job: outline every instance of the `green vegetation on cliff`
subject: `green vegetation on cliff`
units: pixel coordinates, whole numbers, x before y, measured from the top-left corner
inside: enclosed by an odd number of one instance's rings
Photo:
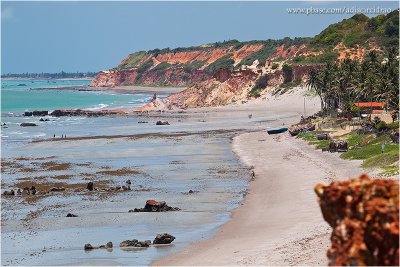
[[[357,45],[364,46],[367,41],[374,41],[379,45],[387,47],[390,46],[398,46],[399,28],[399,14],[398,10],[395,10],[386,15],[380,15],[373,18],[369,18],[363,14],[357,14],[350,18],[329,26],[319,34],[314,37],[310,43],[312,46],[323,48],[332,48],[341,42],[348,47],[353,47]]]
[[[118,65],[117,68],[118,69],[125,69],[130,68],[137,67],[137,64],[148,54],[144,51],[140,51],[129,55],[128,57],[123,64]]]
[[[217,70],[226,68],[232,70],[233,68],[234,61],[231,57],[234,55],[231,53],[220,58],[209,65],[204,69],[206,71],[210,73],[215,73]]]
[[[220,69],[225,68],[232,70],[239,70],[243,66],[250,66],[257,60],[260,66],[264,66],[270,59],[274,70],[278,67],[276,61],[284,61],[286,65],[283,71],[285,75],[285,86],[291,86],[293,75],[292,66],[296,65],[328,63],[335,62],[340,55],[343,59],[343,53],[351,53],[356,54],[363,50],[357,48],[364,48],[368,51],[372,49],[383,50],[377,54],[377,61],[382,60],[384,54],[394,47],[398,48],[399,40],[399,11],[395,10],[391,13],[370,18],[362,14],[358,14],[329,26],[319,34],[312,38],[291,38],[287,37],[279,40],[256,40],[242,42],[234,39],[221,42],[211,43],[199,46],[157,49],[137,52],[129,55],[115,70],[135,68],[139,74],[165,71],[169,69],[182,68],[186,74],[189,74],[204,67],[211,58],[217,59],[203,69],[208,74],[213,74]],[[247,45],[262,45],[262,48],[252,53],[245,52],[246,56],[236,65],[232,55],[239,55],[238,50]],[[155,60],[160,54],[170,53],[168,62],[162,62],[153,68]],[[188,55],[176,53],[188,53],[196,51],[201,53]],[[253,94],[258,95],[259,88],[254,88]],[[338,44],[342,45],[339,50],[333,50]],[[182,62],[183,58],[185,63],[173,64],[169,62]],[[188,75],[184,78],[190,83],[190,79]],[[141,82],[141,74],[137,80]]]

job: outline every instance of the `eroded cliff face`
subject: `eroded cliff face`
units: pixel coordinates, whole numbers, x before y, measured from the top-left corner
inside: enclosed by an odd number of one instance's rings
[[[327,253],[330,266],[346,266],[350,265],[365,266],[399,266],[399,184],[397,180],[381,179],[372,179],[364,175],[359,178],[346,181],[336,181],[327,186],[320,184],[315,187],[315,191],[318,196],[321,209],[324,218],[332,228],[331,245]]]
[[[247,98],[248,92],[256,80],[257,74],[250,70],[244,70],[233,73],[222,70],[213,77],[213,78],[196,84],[181,92],[168,97],[162,101],[169,109],[178,108],[182,109],[199,107],[218,106],[237,102]]]

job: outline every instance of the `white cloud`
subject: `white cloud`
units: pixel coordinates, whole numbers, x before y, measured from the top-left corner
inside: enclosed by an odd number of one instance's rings
[[[13,18],[14,10],[10,7],[6,7],[1,10],[1,20],[9,20]]]

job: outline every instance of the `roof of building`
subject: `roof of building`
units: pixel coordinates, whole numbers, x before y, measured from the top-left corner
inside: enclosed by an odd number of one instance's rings
[[[361,107],[376,107],[374,108],[378,107],[383,108],[384,104],[380,102],[359,102],[354,104],[356,105],[354,106]]]

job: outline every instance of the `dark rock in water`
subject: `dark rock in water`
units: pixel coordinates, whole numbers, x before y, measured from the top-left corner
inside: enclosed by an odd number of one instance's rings
[[[31,126],[38,126],[38,125],[34,123],[30,123],[26,122],[25,123],[21,123],[20,126],[24,127]]]
[[[33,116],[33,112],[24,112],[24,116]]]
[[[84,246],[84,250],[90,250],[94,249],[92,245],[88,243],[89,244],[85,244]]]
[[[139,124],[148,123],[147,121],[138,121]]]
[[[120,243],[120,247],[149,247],[151,245],[151,241],[149,240],[143,241],[139,241],[135,239],[131,240],[127,240],[123,241]]]
[[[90,191],[93,191],[94,187],[94,186],[93,182],[89,182],[87,185],[87,189]]]
[[[176,211],[180,210],[179,208],[175,207],[171,207],[167,205],[165,201],[158,202],[154,200],[147,200],[144,208],[136,208],[132,211],[135,212],[159,212],[172,211]]]
[[[35,116],[45,116],[49,114],[48,111],[38,111],[36,110],[32,112],[32,115]]]
[[[25,84],[19,84],[16,86],[28,86]]]
[[[37,191],[36,190],[35,186],[32,186],[30,190],[30,193],[33,195],[35,195]]]
[[[125,113],[117,110],[108,110],[94,111],[77,109],[75,110],[55,110],[49,115],[57,117],[64,116],[81,116],[96,117],[103,116],[120,114],[124,114]]]
[[[51,121],[49,119],[45,119],[41,118],[39,121],[43,122],[46,121]]]
[[[153,244],[168,244],[172,243],[175,239],[175,237],[167,233],[161,233],[157,235],[153,242]]]
[[[195,192],[193,190],[188,190],[190,191],[187,193],[191,194]]]
[[[3,194],[5,196],[14,196],[15,195],[15,191],[12,189],[9,191],[4,191]]]
[[[170,125],[168,121],[163,121],[165,122],[159,121],[158,122],[157,120],[156,125]]]
[[[113,247],[113,243],[110,241],[111,242],[107,242],[106,247],[107,248],[112,248]]]
[[[54,187],[52,188],[48,191],[55,192],[65,191],[65,188],[63,187]]]
[[[68,217],[79,217],[77,215],[70,213],[69,213],[65,216]]]

